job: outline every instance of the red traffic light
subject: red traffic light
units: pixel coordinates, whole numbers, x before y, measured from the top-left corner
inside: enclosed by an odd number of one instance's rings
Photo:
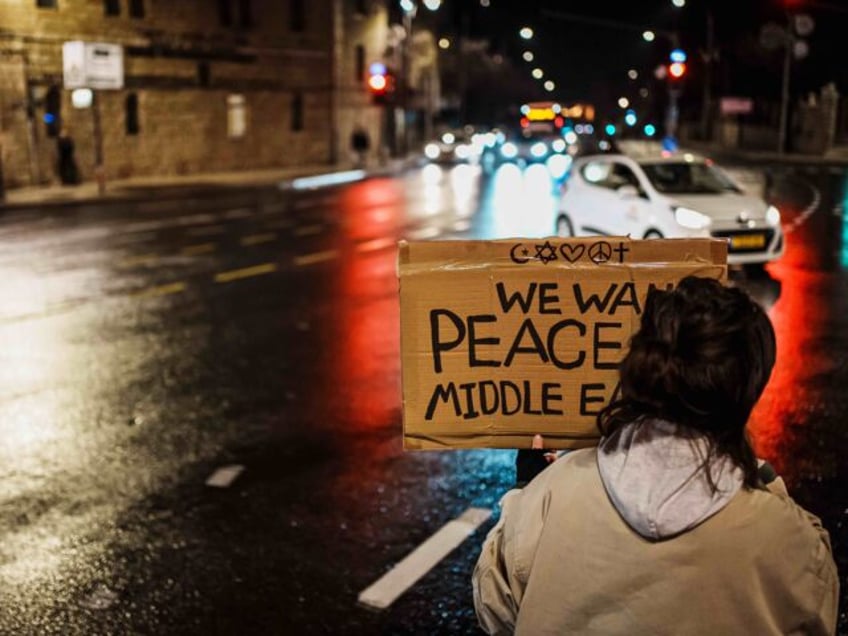
[[[680,62],[676,62],[669,65],[668,70],[669,75],[674,79],[680,79],[685,75],[686,71],[686,67],[685,63]]]
[[[382,93],[386,91],[388,84],[386,76],[382,74],[371,74],[368,79],[368,86],[372,93]]]

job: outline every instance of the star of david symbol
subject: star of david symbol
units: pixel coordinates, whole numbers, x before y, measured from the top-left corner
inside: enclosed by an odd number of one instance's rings
[[[536,245],[536,250],[535,257],[544,264],[558,259],[554,246],[547,240],[544,244]]]

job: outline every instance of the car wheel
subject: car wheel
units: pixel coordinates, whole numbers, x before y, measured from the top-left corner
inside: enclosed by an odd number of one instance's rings
[[[575,235],[573,225],[570,219],[566,214],[563,213],[558,216],[556,223],[556,233],[558,237],[574,237]]]
[[[661,232],[657,230],[650,230],[645,233],[643,239],[660,239],[664,238]]]

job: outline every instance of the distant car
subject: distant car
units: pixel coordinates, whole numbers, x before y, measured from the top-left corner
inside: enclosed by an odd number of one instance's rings
[[[485,170],[490,171],[505,163],[510,163],[523,167],[533,164],[545,164],[554,178],[562,178],[571,166],[572,154],[576,149],[563,135],[557,132],[547,133],[531,132],[526,131],[510,136],[501,136],[497,142],[486,147],[483,153],[482,163]]]
[[[728,240],[728,263],[759,265],[781,258],[785,249],[780,212],[760,197],[747,194],[728,175],[709,160],[690,153],[680,153],[663,156],[659,154],[634,157],[622,154],[591,155],[575,159],[569,179],[563,184],[557,210],[556,233],[561,236],[596,235],[629,235],[634,238],[716,237]]]
[[[479,153],[469,137],[464,131],[446,131],[436,140],[425,145],[424,150],[425,157],[432,162],[441,163],[459,163],[475,161],[478,157]]]

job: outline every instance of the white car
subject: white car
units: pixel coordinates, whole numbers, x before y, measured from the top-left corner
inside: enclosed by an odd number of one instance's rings
[[[759,265],[778,259],[784,253],[785,244],[779,211],[759,197],[748,194],[710,160],[688,153],[679,154],[632,157],[624,154],[612,154],[585,156],[575,161],[569,178],[563,185],[557,210],[556,231],[559,236],[600,235],[629,235],[633,238],[715,237],[728,239],[728,263]]]

